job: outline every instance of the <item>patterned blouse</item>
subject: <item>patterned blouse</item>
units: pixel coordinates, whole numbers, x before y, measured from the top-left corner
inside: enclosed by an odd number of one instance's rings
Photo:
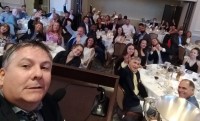
[[[53,41],[53,42],[58,44],[56,45],[61,45],[62,43],[62,38],[58,33],[48,32],[46,35],[46,40],[49,41]]]

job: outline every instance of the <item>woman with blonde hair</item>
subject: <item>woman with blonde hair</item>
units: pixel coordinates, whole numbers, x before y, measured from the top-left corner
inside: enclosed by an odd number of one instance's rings
[[[57,45],[64,46],[64,42],[63,38],[61,34],[62,33],[62,29],[59,22],[53,22],[49,27],[46,34],[46,41],[52,41],[53,43],[57,43]]]

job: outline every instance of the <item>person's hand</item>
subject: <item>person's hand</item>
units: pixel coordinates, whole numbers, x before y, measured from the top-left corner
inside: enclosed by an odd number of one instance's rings
[[[71,23],[68,19],[67,24],[67,25],[71,25]]]
[[[151,52],[152,50],[152,52],[156,51],[156,47],[152,46]]]
[[[159,45],[161,44],[157,44],[156,46],[157,50],[161,51],[162,49],[163,48]]]
[[[77,35],[76,40],[77,41],[76,44],[80,44],[81,40],[81,39],[80,35]]]

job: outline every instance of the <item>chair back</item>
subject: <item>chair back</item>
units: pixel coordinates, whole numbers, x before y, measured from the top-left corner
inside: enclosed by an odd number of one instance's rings
[[[196,40],[195,43],[195,44],[200,45],[200,40]]]
[[[89,60],[86,68],[89,69],[91,68],[93,60],[94,60],[95,55],[95,51],[94,51],[91,56],[90,60]]]
[[[157,38],[158,38],[158,34],[154,33],[149,33],[151,40]]]
[[[115,43],[114,46],[114,51],[113,56],[116,56],[117,57],[121,56],[126,46],[126,44],[124,43]]]
[[[178,57],[181,62],[185,59],[184,58],[186,51],[184,47],[180,46],[179,45]]]
[[[116,100],[117,104],[122,111],[123,109],[123,103],[124,95],[124,91],[119,85],[118,87]]]

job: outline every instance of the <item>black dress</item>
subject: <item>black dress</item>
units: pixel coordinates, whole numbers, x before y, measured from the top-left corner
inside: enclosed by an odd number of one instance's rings
[[[196,61],[191,67],[187,61],[185,64],[185,68],[189,70],[197,73],[198,69],[198,66]]]
[[[143,66],[143,68],[146,64],[147,60],[147,56],[146,55],[144,56],[140,56],[141,60],[141,66]]]
[[[79,56],[75,57],[70,61],[67,63],[66,64],[67,57],[69,53],[70,52],[64,51],[59,52],[55,57],[54,56],[53,62],[56,63],[70,66],[79,67],[81,62],[81,58]]]

